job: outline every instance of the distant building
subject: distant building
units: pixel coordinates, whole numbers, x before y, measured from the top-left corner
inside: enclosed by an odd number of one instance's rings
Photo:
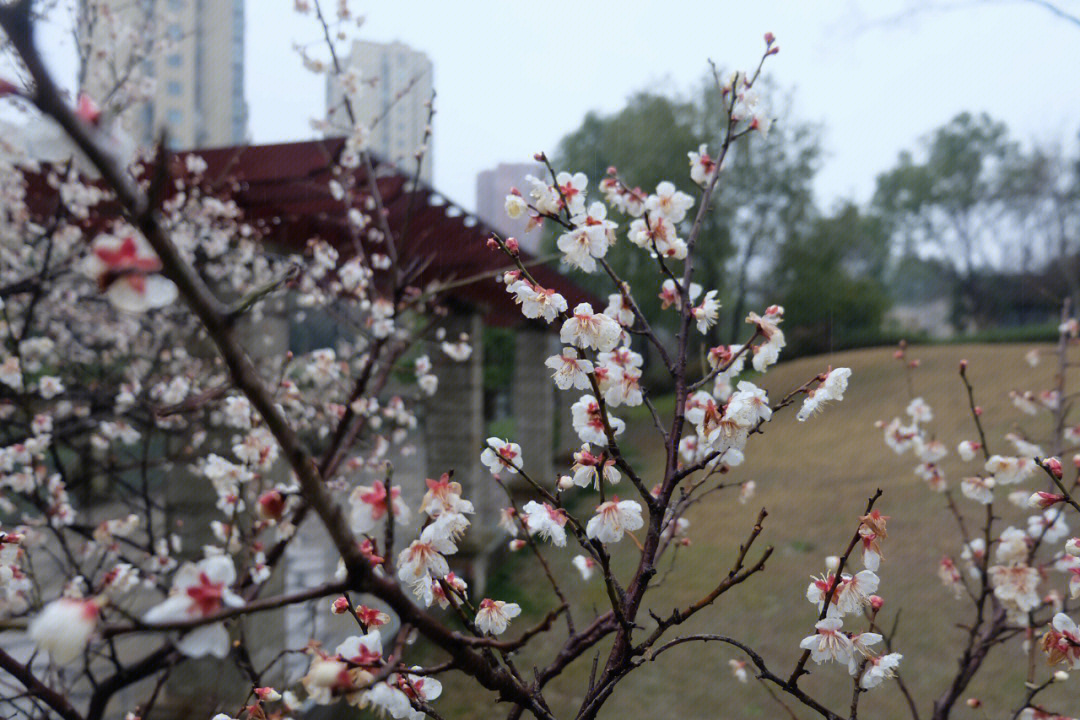
[[[125,64],[130,58],[147,56],[140,70],[154,82],[149,102],[134,102],[123,114],[125,126],[142,146],[153,142],[161,128],[166,128],[171,146],[181,149],[241,144],[247,141],[248,112],[244,94],[244,0],[82,0],[80,26],[88,34],[89,47],[110,47],[108,56],[90,54],[85,60],[83,88],[105,106],[117,101],[115,89],[125,74]]]
[[[358,123],[371,129],[370,148],[375,154],[411,175],[415,170],[416,153],[423,143],[429,116],[433,84],[433,65],[425,53],[416,51],[401,42],[385,43],[355,41],[344,63],[343,72],[352,74],[354,86],[348,94],[349,105]],[[345,101],[346,93],[339,81],[331,76],[327,85],[327,117],[332,134],[336,134],[333,128],[352,128]],[[430,185],[433,179],[431,142],[429,138],[420,173],[421,179]]]
[[[482,171],[477,175],[476,194],[476,208],[478,216],[493,227],[505,237],[516,237],[522,249],[533,254],[538,253],[543,234],[539,227],[526,234],[527,218],[523,217],[512,221],[506,214],[504,207],[506,195],[516,186],[527,199],[530,185],[525,178],[529,175],[543,179],[545,172],[543,166],[533,163],[501,163],[494,168]]]

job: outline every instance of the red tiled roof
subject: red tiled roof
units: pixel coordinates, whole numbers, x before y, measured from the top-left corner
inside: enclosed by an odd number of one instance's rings
[[[334,199],[329,191],[330,169],[345,143],[342,137],[283,144],[242,146],[193,151],[207,161],[206,179],[216,187],[225,187],[250,221],[261,225],[269,241],[291,249],[302,249],[310,238],[319,237],[338,247],[347,256],[352,239],[342,203]],[[488,325],[509,326],[526,322],[505,288],[491,277],[495,272],[509,265],[504,255],[485,246],[492,230],[479,218],[442,197],[433,188],[418,182],[414,191],[412,178],[391,165],[377,164],[374,172],[390,226],[395,235],[400,266],[417,270],[413,283],[419,287],[485,276],[452,288],[446,294],[483,312]],[[538,283],[562,293],[571,308],[581,301],[602,306],[602,301],[550,267],[539,264],[529,267]],[[362,168],[355,170],[356,186],[363,193],[367,179]],[[523,260],[527,265],[532,258],[523,253]]]

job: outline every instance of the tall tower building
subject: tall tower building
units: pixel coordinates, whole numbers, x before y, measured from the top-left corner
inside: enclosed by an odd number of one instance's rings
[[[100,102],[125,107],[123,117],[128,130],[143,144],[151,143],[162,128],[167,129],[170,144],[177,149],[241,144],[247,140],[247,106],[244,96],[244,0],[82,0],[83,23],[87,48],[109,47],[109,53],[87,53],[84,59],[83,87]],[[142,96],[127,104],[124,96],[140,94],[139,88],[124,88],[123,82],[132,66],[150,82],[141,89]]]
[[[399,42],[385,44],[365,41],[355,41],[345,62],[344,72],[350,74],[355,82],[348,83],[356,89],[347,95],[357,123],[370,128],[370,149],[379,157],[390,162],[411,174],[414,170],[416,152],[422,145],[428,120],[433,86],[433,65],[427,55]],[[352,126],[344,101],[346,94],[340,82],[331,77],[327,86],[327,118],[331,128],[347,129]],[[430,184],[432,180],[431,143],[429,139],[420,173],[421,179]]]

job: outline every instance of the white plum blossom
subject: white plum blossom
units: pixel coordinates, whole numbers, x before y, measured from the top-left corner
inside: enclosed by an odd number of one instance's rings
[[[475,620],[477,628],[483,633],[494,635],[502,634],[506,630],[510,620],[522,613],[519,604],[485,598],[480,604]]]
[[[709,184],[718,168],[716,161],[709,156],[706,144],[701,144],[696,152],[692,151],[688,152],[691,180],[697,184],[703,186]]]
[[[752,366],[759,372],[764,372],[768,366],[775,364],[778,360],[780,350],[786,345],[783,331],[779,329],[779,324],[783,319],[784,309],[780,306],[775,305],[768,307],[764,316],[759,316],[753,312],[749,313],[746,322],[755,326],[759,335],[764,338],[764,342],[753,347],[753,357]]]
[[[676,189],[673,183],[667,181],[663,181],[657,185],[655,194],[649,196],[645,203],[645,209],[650,215],[661,216],[674,223],[680,223],[686,218],[687,212],[694,204],[694,198]]]
[[[562,313],[566,311],[568,306],[563,296],[553,290],[540,287],[523,278],[519,278],[507,273],[507,291],[515,295],[515,302],[521,305],[522,314],[527,318],[534,319],[542,319],[546,322],[551,323]]]
[[[817,622],[815,626],[816,633],[805,638],[800,642],[800,647],[811,652],[810,658],[817,664],[833,661],[846,665],[850,663],[852,658],[853,648],[851,641],[842,629],[842,620],[835,617],[830,617]]]
[[[591,361],[580,357],[578,352],[575,348],[565,347],[560,354],[549,357],[545,362],[546,366],[554,371],[553,377],[556,385],[560,390],[567,390],[573,388],[581,390],[587,390],[591,387],[588,376],[593,370],[593,365]]]
[[[40,649],[48,652],[54,663],[61,665],[71,662],[83,652],[97,626],[101,609],[96,601],[77,598],[62,597],[46,605],[42,610],[31,622],[28,629],[28,635]]]
[[[586,528],[587,536],[605,544],[612,543],[620,541],[626,532],[632,532],[639,529],[643,526],[642,512],[640,504],[631,500],[621,501],[616,497],[597,507],[596,513],[588,522]]]
[[[591,395],[585,395],[572,405],[571,412],[573,426],[578,435],[583,442],[604,446],[608,443],[604,425],[604,418],[597,400]],[[607,414],[607,421],[614,435],[620,435],[625,429],[625,423],[620,419]]]
[[[130,234],[123,237],[100,235],[93,241],[91,254],[87,258],[84,272],[96,281],[111,303],[120,310],[136,313],[173,304],[177,297],[177,288],[171,281],[160,275],[161,261],[141,236]]]
[[[982,504],[987,505],[993,502],[993,489],[996,483],[993,477],[985,478],[977,476],[970,476],[962,479],[960,484],[962,495]]]
[[[827,373],[823,382],[816,388],[808,392],[802,406],[797,414],[797,418],[800,422],[806,420],[816,412],[820,411],[825,403],[832,401],[841,401],[846,390],[851,373],[849,368],[840,367],[831,370]]]
[[[523,507],[525,524],[531,534],[537,535],[549,541],[557,547],[564,547],[566,543],[566,536],[565,525],[568,519],[565,512],[546,503],[538,503],[534,501],[528,501]]]
[[[590,557],[583,555],[577,555],[572,559],[572,564],[580,573],[584,581],[588,581],[592,576],[597,563]]]
[[[392,514],[396,523],[402,526],[408,522],[409,508],[400,497],[401,489],[393,485],[388,493],[383,482],[376,481],[370,486],[357,486],[349,496],[350,512],[349,517],[352,530],[358,534],[367,534],[372,532],[388,514]]]
[[[912,418],[913,423],[917,424],[922,423],[924,424],[933,421],[933,415],[932,408],[920,397],[916,397],[910,401],[906,409],[907,414]]]
[[[494,437],[489,437],[486,442],[487,447],[483,451],[481,455],[481,461],[494,474],[504,471],[511,474],[517,474],[521,461],[521,448],[517,443],[513,443]]]
[[[244,601],[229,588],[236,580],[235,567],[231,558],[225,555],[212,555],[196,563],[184,563],[174,576],[172,592],[168,598],[145,613],[143,620],[149,624],[209,617],[219,612],[225,607],[243,607]],[[223,658],[229,653],[229,636],[222,621],[198,627],[181,636],[176,643],[177,650],[190,657],[199,657],[207,655]]]
[[[877,687],[886,679],[894,677],[896,670],[903,656],[899,653],[892,652],[881,656],[872,656],[868,658],[867,666],[860,680],[860,687],[865,690]]]
[[[594,313],[590,303],[582,303],[575,307],[572,316],[564,322],[560,334],[561,341],[572,346],[584,349],[593,348],[602,352],[608,352],[615,348],[622,336],[622,328],[616,321],[602,313]]]

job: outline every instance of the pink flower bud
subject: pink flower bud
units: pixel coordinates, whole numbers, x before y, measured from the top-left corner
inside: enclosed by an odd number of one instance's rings
[[[968,366],[968,360],[964,359],[962,359],[959,364],[960,372],[965,372]]]
[[[543,162],[546,160],[546,156],[544,152],[538,152],[534,154],[533,159],[538,162]]]
[[[971,708],[976,709],[982,706],[982,701],[977,698],[971,697],[973,698],[968,698],[966,702],[967,706]]]
[[[506,241],[506,247],[509,252],[514,255],[518,254],[520,250],[518,241],[512,237]]]
[[[617,175],[617,170],[616,166],[612,165],[607,168],[606,172],[608,176],[613,176]]]
[[[771,46],[775,41],[775,35],[771,32],[766,32],[764,36],[764,41],[765,39],[766,44]]]
[[[871,595],[869,599],[872,609],[876,612],[880,611],[884,604],[885,600],[878,595]]]
[[[273,687],[261,687],[254,689],[254,692],[260,701],[273,702],[281,699],[281,695]]]
[[[894,352],[894,356],[893,354],[894,359],[902,359],[904,355],[904,351],[899,349],[895,351]]]
[[[331,612],[336,615],[344,614],[349,611],[349,604],[347,599],[343,596],[338,598],[332,603]]]
[[[509,544],[509,550],[512,552],[516,552],[525,547],[526,541],[522,539],[512,539]]]
[[[285,500],[281,492],[273,489],[262,494],[258,500],[258,509],[259,513],[263,518],[277,520],[281,518],[285,508]]]
[[[486,246],[491,250],[499,250],[499,244],[497,240],[493,237],[486,240]]]
[[[909,362],[909,367],[913,369],[915,369],[919,367],[921,363],[920,359],[916,359]]]
[[[94,100],[84,93],[81,93],[78,98],[75,114],[82,121],[95,126],[99,123],[101,116],[101,110]]]
[[[1062,466],[1060,460],[1055,457],[1044,459],[1043,466],[1054,475],[1057,479],[1061,479],[1063,474]]]
[[[974,410],[974,414],[977,416],[982,416],[983,412],[983,410],[981,406],[975,406]]]
[[[1064,496],[1060,494],[1055,494],[1042,491],[1033,493],[1029,498],[1028,503],[1029,507],[1039,509],[1046,509],[1064,500]]]

